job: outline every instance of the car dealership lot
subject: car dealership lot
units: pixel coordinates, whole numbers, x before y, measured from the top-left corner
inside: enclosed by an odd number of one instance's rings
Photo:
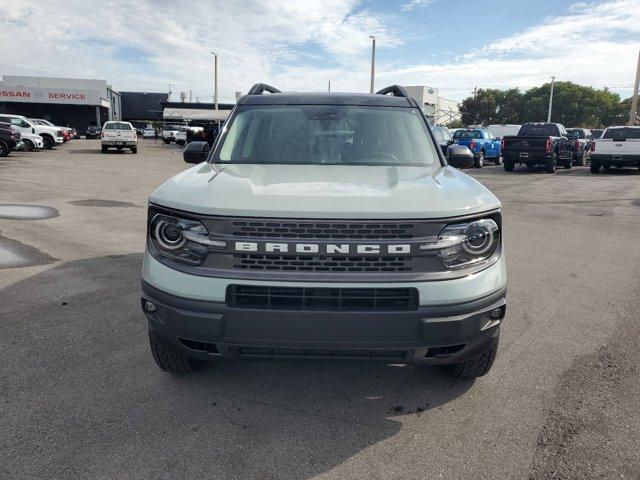
[[[506,248],[509,259],[509,305],[496,364],[488,375],[475,381],[452,380],[437,369],[360,363],[222,362],[186,378],[160,373],[149,355],[145,321],[139,303],[141,261],[145,238],[146,198],[159,183],[185,168],[179,147],[141,139],[138,154],[118,153],[101,154],[99,141],[77,140],[47,152],[17,153],[0,160],[0,203],[37,205],[55,208],[60,215],[37,220],[3,219],[0,213],[0,478],[477,478],[585,478],[596,477],[637,478],[640,474],[639,352],[637,348],[640,281],[640,178],[634,170],[590,174],[586,166],[550,174],[520,167],[510,174],[495,166],[467,171],[494,191],[503,202]]]

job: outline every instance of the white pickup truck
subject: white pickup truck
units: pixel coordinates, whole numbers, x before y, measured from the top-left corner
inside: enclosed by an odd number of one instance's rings
[[[137,135],[135,130],[131,123],[120,121],[108,121],[103,126],[101,132],[101,141],[102,153],[107,153],[110,148],[114,148],[118,150],[129,149],[132,154],[137,154]]]
[[[598,173],[601,167],[607,170],[613,165],[617,168],[628,167],[635,167],[640,169],[640,126],[616,126],[612,127],[608,127],[603,133],[601,137],[594,140],[591,145],[591,173]]]

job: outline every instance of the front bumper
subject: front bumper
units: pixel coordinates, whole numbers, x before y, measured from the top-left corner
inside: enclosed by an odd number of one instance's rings
[[[149,329],[155,340],[187,357],[207,359],[218,356],[229,357],[268,357],[342,359],[371,359],[404,363],[444,364],[461,362],[479,355],[497,341],[500,325],[506,311],[506,277],[503,258],[485,270],[467,278],[445,281],[414,283],[420,294],[420,304],[416,311],[309,311],[234,308],[225,303],[224,290],[229,283],[258,284],[262,282],[244,282],[187,275],[165,267],[147,254],[145,260],[142,300],[143,310],[148,319]],[[187,295],[189,288],[201,282],[206,290]],[[143,307],[148,300],[156,306],[152,313]],[[497,318],[490,318],[490,311],[501,310]],[[175,294],[175,286],[185,293]],[[213,287],[207,296],[206,286]],[[363,285],[350,284],[354,289]],[[389,288],[398,285],[386,284]]]
[[[62,136],[56,136],[54,139],[54,140],[56,144],[60,144],[64,143],[64,137]]]

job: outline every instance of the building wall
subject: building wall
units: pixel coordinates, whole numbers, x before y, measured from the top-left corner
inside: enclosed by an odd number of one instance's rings
[[[88,125],[97,123],[96,107],[100,113],[100,125],[109,119],[109,112],[107,108],[87,105],[71,105],[24,103],[0,102],[0,113],[7,113],[23,115],[29,118],[42,118],[48,120],[57,125],[75,127],[79,132],[83,133]]]
[[[169,94],[165,93],[137,92],[120,92],[122,105],[122,119],[128,121],[157,121],[162,119],[162,109],[161,102],[166,102]]]
[[[411,97],[414,98],[425,114],[432,123],[445,125],[460,118],[459,105],[456,101],[445,99],[440,96],[437,88],[425,86],[405,86],[404,88]]]

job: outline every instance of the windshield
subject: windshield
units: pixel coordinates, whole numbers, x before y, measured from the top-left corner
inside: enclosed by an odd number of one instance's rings
[[[112,122],[110,123],[106,123],[104,127],[105,130],[132,130],[132,126],[130,124],[123,122]]]
[[[560,136],[559,127],[555,124],[524,124],[520,129],[517,136]]]
[[[622,140],[631,139],[640,139],[640,128],[620,127],[622,128],[607,128],[601,138]]]
[[[603,132],[603,130],[597,129],[595,130],[591,130],[591,134],[593,138],[600,138]]]
[[[424,122],[417,110],[404,108],[322,105],[247,106],[235,116],[214,157],[214,161],[221,162],[263,164],[301,164],[425,166],[439,164],[439,158]]]
[[[179,127],[174,125],[166,125],[164,128],[165,131],[175,131],[179,130]]]

